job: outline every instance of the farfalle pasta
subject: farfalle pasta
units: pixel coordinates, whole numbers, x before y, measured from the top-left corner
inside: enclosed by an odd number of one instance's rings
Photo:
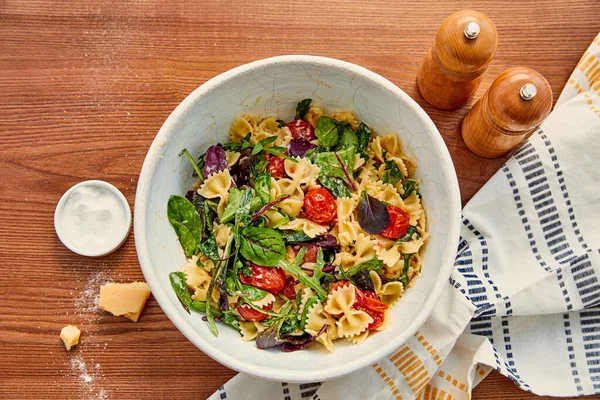
[[[309,345],[333,353],[337,341],[347,341],[357,346],[392,324],[390,308],[401,302],[404,291],[409,289],[423,268],[421,253],[428,237],[426,218],[415,173],[417,166],[414,160],[406,155],[397,134],[378,136],[350,110],[326,110],[307,98],[297,104],[294,120],[285,122],[278,116],[240,115],[231,123],[228,143],[212,146],[197,160],[187,153],[198,180],[185,196],[174,195],[168,200],[168,216],[188,261],[182,271],[170,273],[171,285],[183,306],[189,310],[204,313],[211,332],[218,335],[217,322],[238,330],[243,341],[255,341],[259,349],[280,346],[286,351],[302,350]]]

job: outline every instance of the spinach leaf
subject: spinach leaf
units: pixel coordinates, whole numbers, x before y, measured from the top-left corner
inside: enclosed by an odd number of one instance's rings
[[[258,197],[253,197],[251,201],[250,206],[249,212],[252,213],[253,213],[261,209],[263,205],[262,200]]]
[[[313,239],[301,231],[283,230],[281,234],[285,242],[306,242],[311,240]]]
[[[417,190],[418,184],[417,180],[411,179],[406,179],[403,183],[403,192],[405,192],[401,195],[402,199],[405,199],[411,195],[413,191]]]
[[[206,311],[205,304],[191,299],[191,295],[188,288],[186,284],[186,278],[184,272],[173,272],[169,274],[169,278],[172,288],[183,306],[189,314],[189,310],[204,312]]]
[[[368,233],[373,234],[378,234],[385,229],[389,222],[389,213],[386,207],[382,202],[363,191],[361,194],[357,209],[357,219],[361,228]]]
[[[350,279],[360,272],[363,271],[369,271],[373,270],[376,271],[382,268],[384,264],[382,261],[376,258],[372,258],[353,267],[346,271],[340,271],[337,275],[338,279]]]
[[[253,286],[242,284],[241,285],[241,291],[245,294],[245,298],[252,301],[259,300],[263,298],[267,295],[266,291]]]
[[[354,155],[355,151],[353,146],[337,152],[337,158],[335,152],[327,152],[317,153],[314,158],[313,163],[320,168],[319,180],[322,177],[334,177],[342,179],[346,183],[350,184],[347,180],[346,174],[342,168],[338,159],[338,158],[338,156],[348,171],[352,171],[354,164]]]
[[[255,155],[264,150],[266,150],[267,145],[272,143],[277,140],[277,136],[272,136],[264,139],[258,142],[254,147],[251,154]]]
[[[334,177],[323,176],[319,178],[320,183],[331,192],[333,196],[337,198],[350,197],[350,191],[340,178]]]
[[[418,235],[417,236],[416,239],[420,239],[420,235],[417,230],[416,227],[411,225],[408,229],[406,233],[401,238],[396,241],[396,244],[402,244],[412,240],[414,234]]]
[[[358,141],[358,146],[357,150],[361,157],[368,161],[368,155],[367,151],[369,144],[371,136],[371,131],[369,127],[365,124],[361,123],[356,133]]]
[[[201,251],[205,255],[211,260],[216,263],[221,259],[218,252],[218,248],[215,236],[213,232],[209,232],[207,239],[200,242],[199,246]]]
[[[239,243],[239,230],[241,226],[246,226],[250,218],[250,210],[253,197],[252,194],[251,189],[244,189],[242,195],[239,202],[238,207],[235,212],[235,216],[234,227],[236,239]]]
[[[240,253],[248,260],[260,266],[276,266],[285,258],[286,252],[285,244],[280,234],[275,230],[267,228],[248,227],[243,230],[242,235],[242,239],[240,245]]]
[[[270,203],[271,174],[267,172],[257,175],[254,180],[254,188],[258,197],[262,202],[261,206]]]
[[[403,176],[398,167],[395,161],[391,160],[385,160],[385,166],[384,170],[386,171],[382,177],[382,181],[384,184],[388,183],[394,185],[402,180]]]
[[[180,243],[185,254],[189,258],[197,254],[199,245],[202,238],[201,222],[200,217],[193,204],[188,201],[185,197],[174,195],[169,198],[167,206],[167,215],[170,222],[179,238]]]
[[[226,223],[231,221],[234,219],[236,212],[239,207],[243,191],[233,187],[229,189],[228,202],[227,206],[226,206],[220,219],[220,223]]]
[[[306,114],[309,110],[312,100],[313,99],[305,99],[297,103],[296,109],[295,120],[305,119],[304,118]]]
[[[179,154],[179,156],[183,155],[187,156],[186,157],[192,165],[195,171],[195,175],[196,173],[200,178],[202,181],[204,179],[204,175],[202,171],[203,166],[199,166],[186,148],[184,148]],[[203,164],[204,162],[204,157],[201,158],[202,162]]]
[[[342,127],[338,124],[338,130],[342,133],[336,147],[337,151],[348,147],[354,146],[357,149],[359,144],[357,135],[352,129],[349,124],[345,123]]]
[[[328,117],[322,116],[317,121],[315,128],[315,135],[319,140],[322,146],[326,147],[330,147],[334,146],[338,143],[339,137],[339,133],[338,128],[336,123],[333,119]]]

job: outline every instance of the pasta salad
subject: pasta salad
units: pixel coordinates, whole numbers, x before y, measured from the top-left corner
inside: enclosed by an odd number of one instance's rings
[[[390,323],[390,309],[421,272],[421,250],[428,236],[418,181],[414,177],[416,163],[404,154],[397,135],[377,136],[351,112],[345,111],[328,114],[308,98],[298,103],[294,120],[287,123],[274,116],[265,117],[243,114],[232,122],[228,143],[212,146],[197,159],[185,149],[180,153],[192,163],[197,182],[184,196],[174,195],[169,198],[166,212],[188,260],[182,271],[170,273],[171,285],[185,309],[201,312],[213,334],[218,336],[217,321],[239,331],[244,341],[255,341],[259,349],[279,347],[284,351],[301,350],[314,341],[333,353],[335,340],[347,339],[358,345],[375,332],[385,329]]]

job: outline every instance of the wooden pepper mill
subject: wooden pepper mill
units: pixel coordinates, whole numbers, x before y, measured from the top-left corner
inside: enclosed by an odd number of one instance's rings
[[[502,156],[527,138],[551,111],[553,99],[551,87],[545,78],[538,72],[532,69],[523,67],[509,69],[499,75],[485,94],[472,108],[465,117],[462,124],[462,136],[465,143],[472,152],[484,158],[494,158]]]
[[[477,89],[481,81],[481,77],[496,51],[498,43],[498,37],[495,25],[487,16],[476,11],[464,10],[455,13],[446,18],[438,30],[434,44],[425,58],[417,77],[417,83],[420,93],[426,101],[435,107],[446,110],[456,109],[464,105]]]

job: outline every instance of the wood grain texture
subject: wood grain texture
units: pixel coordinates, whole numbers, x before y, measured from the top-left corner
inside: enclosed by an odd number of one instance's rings
[[[420,2],[331,0],[327,2],[214,0],[200,2],[151,0],[132,2],[73,0],[66,2],[0,0],[0,261],[3,271],[0,281],[0,399],[75,399],[97,397],[103,389],[108,398],[205,398],[235,373],[205,356],[177,331],[151,297],[138,323],[76,307],[90,277],[102,272],[104,278],[124,282],[143,278],[136,257],[133,234],[118,252],[96,260],[74,255],[60,244],[53,229],[53,210],[59,198],[71,185],[86,179],[105,179],[121,189],[133,207],[137,179],[146,151],[165,118],[186,95],[208,79],[235,66],[269,56],[301,53],[329,56],[360,64],[390,79],[417,100],[431,116],[446,141],[460,179],[463,203],[467,201],[501,165],[504,159],[484,160],[467,151],[460,136],[460,123],[467,110],[499,73],[512,66],[529,66],[541,72],[551,84],[555,101],[573,68],[600,28],[600,2],[593,0],[519,2],[473,1]],[[426,104],[416,90],[415,76],[441,22],[449,13],[469,7],[484,12],[496,23],[500,45],[475,96],[466,106],[453,112],[439,111]],[[474,390],[473,399],[534,398],[495,373]],[[66,323],[78,324],[83,332],[79,347],[67,355],[57,335]],[[78,371],[69,367],[69,360],[80,356],[93,380],[86,385]]]

